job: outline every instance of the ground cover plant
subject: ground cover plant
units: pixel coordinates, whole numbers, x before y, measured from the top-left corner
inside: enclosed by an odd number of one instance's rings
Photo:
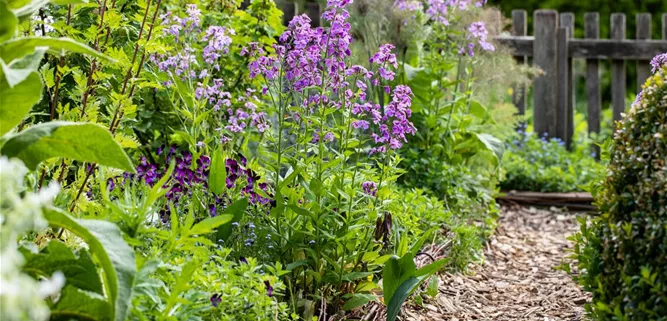
[[[495,50],[483,23],[471,20],[483,1],[459,2],[394,3],[396,11],[413,19],[404,23],[434,30],[417,54],[408,55],[388,41],[375,44],[355,39],[351,0],[330,0],[322,14],[323,27],[313,27],[307,15],[296,16],[286,27],[273,0],[252,0],[244,11],[237,0],[185,2],[164,0],[40,1],[0,0],[0,136],[2,258],[1,317],[8,320],[308,320],[357,311],[370,302],[387,305],[387,320],[395,320],[403,303],[442,268],[465,269],[471,260],[478,260],[484,236],[490,232],[497,209],[491,195],[496,186],[503,146],[499,137],[512,122],[501,123],[473,96],[476,66]],[[414,261],[431,242],[449,242],[447,253],[421,267]]]

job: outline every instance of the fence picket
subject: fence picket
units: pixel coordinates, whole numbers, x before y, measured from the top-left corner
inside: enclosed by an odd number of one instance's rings
[[[586,89],[588,100],[588,127],[589,133],[600,133],[601,95],[600,87],[599,64],[598,59],[586,59]],[[585,13],[584,19],[585,21],[585,35],[587,39],[599,39],[599,13],[595,12]]]
[[[636,40],[651,40],[651,13],[639,13],[636,17]],[[637,63],[637,80],[638,82],[637,91],[641,90],[641,87],[650,75],[650,66],[648,61],[638,60]]]
[[[612,60],[611,70],[612,76],[612,100],[613,118],[615,122],[621,119],[621,114],[625,111],[626,97],[626,73],[625,60]],[[617,40],[626,40],[626,16],[622,13],[615,13],[611,15],[611,38]]]
[[[568,54],[567,50],[568,48],[569,28],[565,27],[560,27],[558,30],[557,43],[557,53],[558,67],[557,75],[558,79],[557,86],[557,101],[556,124],[556,137],[563,139],[567,143],[569,140],[567,132],[570,120],[568,118],[568,110],[570,98],[568,95],[569,93],[569,85]]]
[[[573,60],[570,56],[567,60],[567,76],[566,76],[568,84],[567,103],[567,112],[566,116],[567,122],[567,128],[565,134],[564,140],[568,149],[571,148],[572,138],[574,134],[574,108],[576,99],[575,94],[575,80],[576,78],[574,74],[573,64]],[[569,39],[574,39],[575,23],[575,17],[573,13],[562,13],[560,16],[560,23],[561,27],[569,28]],[[568,48],[570,43],[565,49],[567,54],[569,55]]]
[[[535,132],[541,135],[547,133],[549,137],[555,137],[556,133],[557,115],[557,92],[552,87],[558,84],[557,57],[557,44],[558,13],[554,10],[549,10],[541,9],[534,12],[534,27],[535,39],[533,49],[533,53],[534,65],[542,69],[545,72],[534,80],[534,128]]]
[[[527,36],[527,20],[526,18],[527,14],[526,10],[512,10],[512,36]],[[516,86],[513,91],[513,101],[518,110],[518,115],[525,115],[526,102],[527,86]],[[520,56],[515,58],[519,63],[528,64],[527,56]]]

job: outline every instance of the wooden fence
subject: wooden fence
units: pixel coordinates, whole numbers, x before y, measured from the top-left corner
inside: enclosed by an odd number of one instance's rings
[[[569,146],[573,135],[575,93],[573,89],[574,79],[572,59],[586,59],[586,92],[588,107],[587,117],[589,132],[599,133],[600,129],[601,100],[599,60],[611,60],[611,98],[614,121],[619,120],[626,106],[626,62],[636,63],[638,89],[650,75],[649,60],[654,56],[667,51],[667,14],[662,14],[662,40],[651,40],[651,13],[641,13],[636,16],[636,36],[634,40],[626,40],[626,15],[621,13],[613,13],[610,18],[610,29],[611,39],[599,39],[599,14],[595,12],[586,13],[583,18],[585,39],[573,38],[575,17],[572,13],[559,13],[554,10],[538,10],[534,12],[533,26],[534,36],[527,36],[526,10],[513,10],[512,15],[512,36],[497,37],[496,40],[512,48],[516,56],[525,63],[532,57],[533,64],[546,72],[533,82],[534,129],[538,134],[547,133],[551,137],[562,138]],[[525,96],[526,90],[518,90],[514,100],[520,112],[524,114],[526,103]]]
[[[667,51],[667,13],[662,13],[662,40],[651,40],[651,13],[641,13],[636,15],[636,36],[633,41],[626,38],[626,16],[622,13],[611,14],[611,39],[600,39],[599,24],[599,13],[595,12],[586,13],[583,17],[585,39],[574,38],[575,15],[571,13],[559,13],[554,10],[538,10],[534,12],[533,26],[534,36],[527,36],[527,12],[523,10],[513,10],[511,36],[498,36],[495,40],[511,48],[519,61],[528,64],[532,57],[532,63],[544,71],[543,75],[536,78],[533,84],[533,113],[534,131],[539,134],[547,133],[549,137],[557,137],[563,139],[568,147],[571,143],[574,129],[574,111],[575,101],[573,59],[586,59],[586,99],[588,106],[588,128],[590,133],[599,133],[601,126],[601,109],[602,109],[600,60],[611,60],[611,98],[614,121],[619,120],[626,106],[626,62],[636,63],[638,89],[650,75],[650,59],[656,55]],[[296,14],[306,13],[311,19],[313,26],[320,26],[321,4],[307,0],[301,7],[293,0],[278,0],[278,5],[284,12],[283,21],[286,26]],[[521,115],[525,113],[527,88],[516,88],[513,100]]]

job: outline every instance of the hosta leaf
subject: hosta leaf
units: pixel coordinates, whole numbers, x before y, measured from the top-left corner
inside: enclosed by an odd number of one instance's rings
[[[49,52],[58,55],[65,51],[87,54],[99,58],[108,60],[111,59],[86,45],[80,43],[68,38],[38,37],[23,37],[7,41],[1,44],[0,45],[0,58],[4,60],[7,63],[11,63],[14,59],[18,59],[35,51],[39,47],[49,47]]]
[[[392,296],[387,306],[387,314],[386,321],[394,321],[396,318],[401,307],[404,302],[408,297],[421,282],[420,280],[414,277],[411,277],[404,281],[403,281]]]
[[[44,212],[45,219],[51,224],[65,229],[75,234],[86,242],[91,252],[98,260],[103,270],[105,291],[108,295],[112,307],[109,312],[103,315],[109,316],[109,320],[124,321],[128,310],[136,268],[133,249],[123,240],[121,232],[115,224],[109,222],[96,220],[76,220],[60,210],[55,208],[47,208]]]
[[[112,306],[107,302],[103,296],[95,293],[82,290],[68,284],[61,292],[59,299],[51,308],[51,315],[50,320],[75,320],[113,321],[113,315]]]
[[[41,98],[43,85],[40,77],[37,72],[33,72],[28,75],[26,79],[13,87],[8,86],[4,79],[0,79],[0,136],[2,136],[20,123],[30,111],[33,105],[37,103]]]
[[[103,295],[102,283],[96,267],[89,253],[85,250],[81,250],[76,254],[66,245],[62,242],[55,240],[51,240],[47,246],[38,253],[32,253],[26,250],[22,249],[23,254],[26,262],[22,269],[36,277],[41,276],[51,277],[55,271],[60,271],[65,275],[66,285],[71,285],[77,288]]]
[[[41,161],[56,157],[63,157],[88,162],[94,162],[106,166],[122,169],[134,173],[134,168],[130,160],[120,146],[113,138],[107,129],[97,124],[54,121],[52,122],[39,124],[11,137],[2,148],[1,154],[10,157],[15,157],[23,160],[27,167],[34,170]]]

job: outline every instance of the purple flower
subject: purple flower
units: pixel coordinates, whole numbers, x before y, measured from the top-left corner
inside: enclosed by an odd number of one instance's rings
[[[334,134],[331,132],[327,132],[324,137],[325,140],[331,142],[335,139]]]
[[[367,194],[372,196],[376,196],[377,191],[377,187],[375,182],[369,181],[367,181],[362,183],[362,188],[363,192]]]
[[[651,60],[650,64],[652,67],[651,71],[653,72],[651,73],[656,73],[661,67],[667,65],[667,53],[663,53],[656,56]]]
[[[267,280],[265,280],[264,283],[267,291],[267,295],[270,297],[272,297],[273,293],[273,288],[269,281]]]
[[[221,294],[216,294],[218,293],[214,294],[210,297],[210,299],[211,305],[214,307],[218,307],[222,300],[221,299]]]

